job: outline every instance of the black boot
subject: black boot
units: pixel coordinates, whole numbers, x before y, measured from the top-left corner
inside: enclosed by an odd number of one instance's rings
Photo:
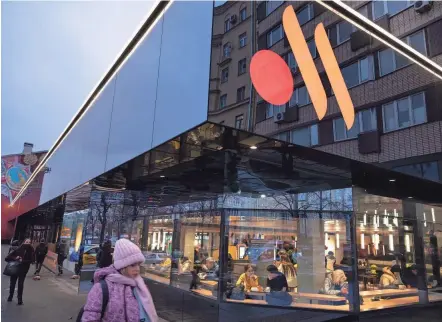
[[[8,296],[7,302],[12,302],[13,298],[13,295],[9,295],[9,298]]]
[[[23,301],[22,300],[18,300],[18,301],[17,305],[22,306],[23,305]]]

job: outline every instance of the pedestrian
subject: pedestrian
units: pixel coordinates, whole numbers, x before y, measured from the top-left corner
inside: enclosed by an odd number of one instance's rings
[[[58,272],[58,276],[62,275],[63,273],[63,263],[66,258],[67,258],[66,251],[66,245],[65,240],[61,240],[61,242],[59,241],[56,246],[57,260]]]
[[[145,259],[139,247],[127,239],[120,239],[115,243],[114,258],[114,264],[108,267],[100,269],[94,273],[94,277],[95,283],[88,295],[87,301],[85,305],[81,320],[83,322],[102,321],[100,322],[119,321],[133,321],[158,322],[158,318],[151,295],[143,279],[140,275],[140,265]],[[104,314],[101,318],[103,296],[101,280],[105,281],[109,293],[107,306],[104,310]]]
[[[15,241],[12,241],[11,245],[8,251],[8,255],[9,254],[13,251],[17,249],[20,245],[18,240],[13,240]]]
[[[35,252],[36,270],[34,274],[35,275],[39,275],[40,271],[46,256],[48,252],[48,247],[46,244],[44,239],[40,239],[40,244],[36,247]]]
[[[113,258],[112,257],[112,246],[111,241],[107,240],[109,241],[104,242],[104,243],[100,251],[98,252],[97,257],[97,266],[100,268],[104,268],[109,266],[112,265]]]
[[[9,253],[5,259],[6,262],[16,261],[20,262],[18,275],[10,277],[10,283],[9,296],[7,300],[10,303],[13,299],[14,293],[17,280],[18,280],[18,292],[17,297],[18,301],[18,305],[23,305],[23,296],[24,282],[27,274],[29,270],[31,264],[34,260],[34,250],[31,244],[31,239],[26,239],[22,245],[16,249]]]

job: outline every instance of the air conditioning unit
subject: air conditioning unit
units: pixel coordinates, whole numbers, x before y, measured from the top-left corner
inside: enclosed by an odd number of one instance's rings
[[[428,11],[432,8],[433,3],[432,2],[434,1],[416,1],[414,4],[415,11],[416,11],[419,13],[424,13]]]
[[[285,121],[285,112],[279,112],[274,115],[274,122],[278,124],[284,123]]]
[[[236,15],[232,15],[230,18],[230,22],[233,24],[235,24],[237,21],[237,16]]]

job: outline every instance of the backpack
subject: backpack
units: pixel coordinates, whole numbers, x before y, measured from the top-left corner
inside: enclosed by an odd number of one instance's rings
[[[109,293],[108,286],[105,280],[103,279],[99,281],[101,282],[100,283],[102,291],[102,301],[101,316],[100,320],[102,320],[104,316],[105,312],[109,299]],[[84,311],[84,305],[80,310],[80,311],[77,317],[76,322],[81,322]]]

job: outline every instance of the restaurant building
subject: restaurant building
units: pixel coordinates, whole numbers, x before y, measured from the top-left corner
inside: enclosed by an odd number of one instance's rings
[[[95,257],[99,243],[126,238],[139,245],[145,255],[141,273],[152,292],[159,315],[167,320],[224,321],[323,321],[350,316],[357,319],[403,307],[431,310],[442,300],[440,284],[442,234],[442,186],[440,182],[398,172],[372,164],[311,148],[280,138],[270,137],[224,124],[211,118],[210,110],[213,95],[220,92],[212,87],[219,79],[214,74],[214,15],[217,11],[212,2],[160,2],[152,11],[132,41],[127,46],[41,164],[52,169],[45,176],[39,206],[19,217],[16,235],[25,238],[43,221],[52,229],[47,239],[52,248],[57,241],[65,246],[69,256],[63,264],[67,270],[80,272],[79,292],[88,292],[96,262]],[[414,51],[399,44],[394,46],[394,55],[407,55],[415,80],[430,78],[440,85],[442,68]],[[319,1],[314,4],[358,24],[364,37],[366,29],[370,31],[370,42],[380,41],[382,33],[346,8]],[[420,102],[415,109],[407,105],[408,116],[418,120],[424,115],[423,102],[435,103],[426,95],[412,92],[406,102]],[[343,99],[327,96],[329,112],[349,114]],[[285,289],[278,289],[271,281],[270,264],[286,277]],[[369,149],[379,136],[368,133],[359,134],[360,147]],[[394,104],[393,112],[403,119],[405,101]],[[321,85],[329,79],[336,83],[336,73],[321,73]],[[269,78],[278,65],[261,65]],[[255,96],[268,94],[267,88],[257,85]],[[345,91],[334,83],[333,92],[340,98]],[[349,89],[351,101],[357,101],[360,95]],[[234,24],[245,17],[239,16],[227,22]],[[313,102],[319,93],[310,91]],[[274,85],[273,99],[280,89]],[[254,115],[260,112],[251,105]]]

